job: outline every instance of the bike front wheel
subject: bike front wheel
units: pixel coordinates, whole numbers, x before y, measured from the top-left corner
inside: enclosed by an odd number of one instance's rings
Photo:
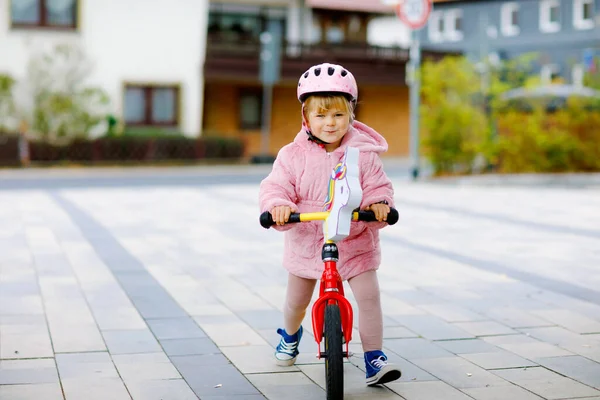
[[[343,357],[342,340],[341,317],[338,304],[327,304],[325,311],[324,331],[325,351],[326,356],[325,364],[327,400],[342,400],[344,387],[343,370]]]

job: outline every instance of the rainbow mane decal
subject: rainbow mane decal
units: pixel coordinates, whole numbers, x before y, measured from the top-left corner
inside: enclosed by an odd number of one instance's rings
[[[339,162],[333,170],[329,182],[328,189],[328,193],[325,202],[324,207],[324,211],[330,211],[334,201],[335,195],[335,181],[344,179],[346,175],[347,168],[344,162]]]
[[[351,147],[347,147],[344,156],[332,171],[330,176],[327,195],[324,206],[324,211],[329,213],[323,224],[323,229],[325,240],[336,242],[343,239],[349,235],[352,219],[353,211],[360,206],[362,199],[362,189],[359,178],[360,173],[359,166],[359,158],[360,152],[358,148]]]

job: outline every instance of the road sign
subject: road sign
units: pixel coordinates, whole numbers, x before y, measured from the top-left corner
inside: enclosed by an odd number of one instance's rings
[[[414,30],[422,28],[426,23],[429,17],[432,7],[431,0],[402,0],[396,5],[395,10],[397,15],[400,20],[409,27]]]

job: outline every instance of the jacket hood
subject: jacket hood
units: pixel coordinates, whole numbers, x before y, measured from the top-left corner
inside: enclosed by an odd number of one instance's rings
[[[388,150],[388,144],[384,137],[367,125],[358,121],[354,121],[350,126],[348,131],[342,140],[340,147],[333,152],[344,152],[346,147],[350,146],[358,148],[362,152],[370,152],[383,153]],[[314,149],[316,151],[321,149],[316,143],[308,140],[308,136],[305,130],[301,129],[294,139],[294,143],[308,150]]]

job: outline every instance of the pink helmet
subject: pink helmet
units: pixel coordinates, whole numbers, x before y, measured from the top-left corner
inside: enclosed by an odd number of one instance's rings
[[[298,99],[302,102],[311,94],[326,92],[332,92],[344,94],[348,97],[350,101],[356,101],[358,96],[358,90],[356,81],[353,75],[343,67],[335,64],[323,63],[310,68],[300,77],[297,90]]]

